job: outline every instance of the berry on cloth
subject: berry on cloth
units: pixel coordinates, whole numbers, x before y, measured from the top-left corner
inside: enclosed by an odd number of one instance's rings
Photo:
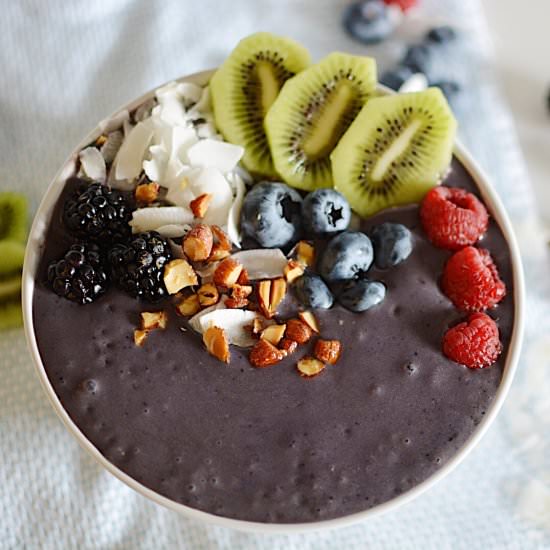
[[[499,276],[498,270],[490,254],[487,250],[469,246],[453,254],[445,265],[441,283],[443,292],[453,303],[456,307],[464,311],[481,311],[493,307],[502,300],[506,293],[506,286]]]
[[[424,198],[421,205],[420,216],[423,228],[431,242],[438,247],[453,250],[457,250],[465,246],[475,244],[487,230],[489,217],[485,206],[471,193],[459,188],[437,186],[429,191]]]
[[[443,353],[452,360],[473,369],[490,367],[496,361],[502,350],[502,346],[499,337],[499,330],[494,320],[485,313],[472,313],[467,320],[446,331],[443,340]]]
[[[100,251],[97,245],[90,243],[85,244],[75,243],[68,250],[62,259],[49,263],[47,274],[48,282],[56,294],[67,299],[83,305],[91,303],[103,294],[107,288],[108,281]]]
[[[380,0],[363,0],[351,4],[346,8],[343,18],[343,25],[350,35],[357,40],[365,44],[374,44],[383,41],[394,29],[394,22],[389,16],[386,4]]]

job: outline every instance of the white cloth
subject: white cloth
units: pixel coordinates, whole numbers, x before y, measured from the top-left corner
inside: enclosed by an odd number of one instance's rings
[[[443,19],[461,26],[464,38],[451,47],[435,70],[461,81],[465,90],[456,105],[463,140],[491,176],[514,221],[523,246],[529,293],[528,336],[519,373],[504,409],[484,439],[464,463],[428,493],[400,509],[355,526],[335,531],[293,536],[265,536],[240,533],[194,523],[156,505],[126,487],[86,455],[56,417],[40,387],[20,330],[0,334],[0,548],[84,549],[160,548],[291,549],[367,548],[480,549],[550,548],[548,488],[550,482],[548,397],[549,377],[550,292],[542,240],[537,230],[533,200],[511,121],[491,73],[491,50],[479,0],[425,0],[420,14],[429,14],[430,21],[412,22],[402,34],[415,39],[428,23]],[[1,2],[0,29],[0,189],[15,189],[28,193],[34,210],[52,177],[74,145],[92,127],[121,104],[176,76],[216,66],[241,37],[261,29],[289,35],[301,40],[317,59],[333,49],[378,55],[385,62],[399,55],[398,41],[367,49],[346,36],[339,23],[345,0],[202,0],[198,1],[99,0]]]

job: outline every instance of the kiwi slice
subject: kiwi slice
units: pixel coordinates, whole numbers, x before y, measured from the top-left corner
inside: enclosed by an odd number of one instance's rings
[[[244,147],[243,166],[256,175],[267,177],[277,177],[264,129],[264,117],[277,96],[285,81],[301,71],[310,64],[310,55],[305,48],[293,40],[261,31],[242,40],[210,80],[210,88],[215,119],[217,126],[227,141]]]
[[[4,239],[18,241],[24,243],[26,239],[27,231],[27,200],[25,196],[21,194],[13,192],[0,192],[0,241]]]
[[[16,299],[8,302],[0,302],[0,330],[19,327],[23,324],[21,305],[20,300]]]
[[[21,269],[23,263],[25,251],[25,246],[20,242],[9,240],[0,240],[0,276],[8,274]]]
[[[400,94],[374,98],[366,104],[338,144],[331,157],[335,188],[347,198],[352,209],[361,216],[366,217],[388,207],[419,202],[428,190],[438,183],[450,164],[457,123],[444,96],[439,88],[429,88],[421,92]]]
[[[305,190],[333,186],[330,155],[336,145],[365,103],[375,93],[376,81],[376,64],[374,59],[362,56],[356,56],[335,52],[326,57],[317,64],[305,70],[286,83],[266,116],[265,125],[276,170],[289,185]]]

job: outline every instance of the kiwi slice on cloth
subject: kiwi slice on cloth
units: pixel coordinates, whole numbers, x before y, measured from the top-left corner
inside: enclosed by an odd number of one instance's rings
[[[8,274],[21,269],[23,263],[25,251],[25,246],[20,242],[9,240],[0,240],[0,276]]]
[[[457,123],[445,98],[439,88],[429,88],[421,92],[392,95],[370,99],[338,144],[331,156],[333,175],[336,189],[346,197],[352,209],[361,216],[366,217],[388,207],[419,202],[428,190],[437,184],[445,174],[451,161]]]
[[[22,243],[26,242],[27,230],[27,200],[25,196],[21,194],[13,192],[0,192],[0,240],[11,240],[18,241]]]
[[[332,186],[333,182],[330,159],[330,155],[337,144],[365,103],[375,93],[377,76],[375,59],[335,52],[322,59],[319,63],[305,70],[286,82],[266,117],[265,125],[276,170],[289,185],[305,190]]]
[[[264,128],[264,117],[276,98],[285,81],[301,71],[310,64],[310,53],[300,44],[288,38],[277,36],[270,33],[260,32],[241,40],[209,82],[216,125],[227,141],[244,147],[245,151],[242,161],[246,169],[255,174],[267,177],[277,177]]]

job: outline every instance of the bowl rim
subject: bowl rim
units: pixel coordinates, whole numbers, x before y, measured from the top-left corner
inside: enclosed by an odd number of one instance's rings
[[[291,534],[346,527],[395,509],[409,502],[426,491],[450,473],[471,451],[485,434],[497,415],[508,392],[517,368],[523,337],[525,317],[525,294],[523,269],[518,246],[508,215],[488,177],[461,143],[456,141],[453,153],[474,179],[482,197],[500,228],[509,247],[512,265],[514,292],[514,325],[501,381],[494,399],[483,419],[461,449],[435,473],[419,484],[399,496],[367,510],[333,519],[303,523],[265,523],[229,518],[202,511],[179,503],[163,496],[135,480],[108,460],[79,429],[62,405],[50,382],[41,359],[34,331],[32,307],[35,275],[45,232],[50,220],[53,208],[63,188],[61,184],[73,172],[78,152],[100,135],[106,123],[125,110],[131,111],[154,95],[158,86],[140,97],[124,105],[100,123],[75,147],[46,190],[34,218],[29,234],[22,275],[22,304],[25,335],[35,369],[42,386],[53,408],[70,433],[74,436],[83,449],[108,471],[128,486],[154,502],[179,513],[189,519],[201,521],[212,525],[230,528],[245,532]],[[178,78],[177,82],[190,82],[205,85],[213,73],[213,69]],[[382,91],[389,92],[385,87],[379,86]]]

